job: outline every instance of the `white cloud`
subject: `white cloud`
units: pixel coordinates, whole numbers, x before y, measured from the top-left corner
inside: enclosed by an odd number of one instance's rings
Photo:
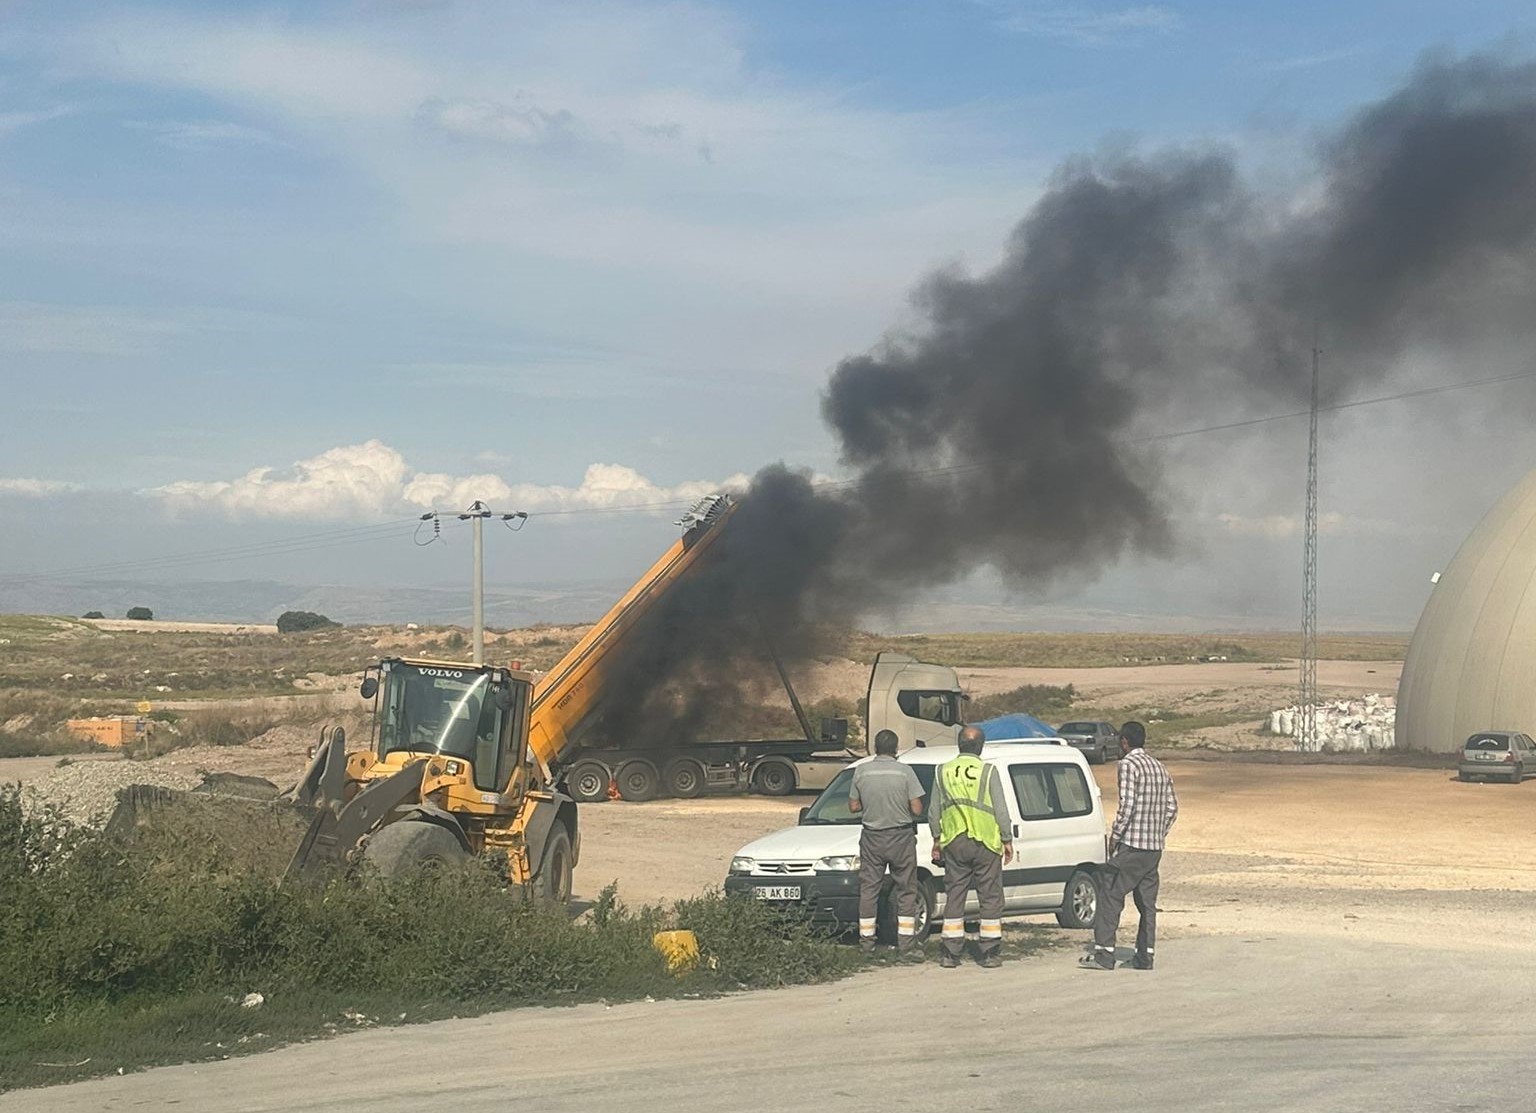
[[[171,337],[189,331],[186,323],[166,316],[109,306],[73,306],[17,301],[0,303],[0,351],[44,353],[72,353],[96,355],[115,355],[152,350]]]
[[[10,495],[26,497],[46,497],[51,495],[71,493],[83,490],[83,486],[71,482],[30,478],[0,478],[0,495]]]
[[[480,499],[499,511],[556,512],[684,502],[721,489],[744,486],[747,477],[739,475],[720,481],[691,481],[672,486],[659,485],[626,466],[599,463],[590,465],[578,486],[510,484],[495,474],[454,475],[413,470],[399,451],[375,439],[358,445],[339,446],[284,468],[258,467],[233,480],[175,482],[140,492],[177,512],[211,511],[233,518],[328,519],[374,519],[429,510],[453,511]]]
[[[286,328],[287,322],[277,315],[260,312],[184,307],[161,311],[138,310],[119,306],[57,304],[22,301],[0,302],[0,352],[59,353],[111,356],[157,351],[176,339],[196,332]]]
[[[1108,10],[1081,6],[1050,6],[1011,2],[1007,0],[978,0],[983,5],[996,13],[998,26],[1010,32],[1064,40],[1087,46],[1100,46],[1150,34],[1166,34],[1179,29],[1182,21],[1177,12],[1163,5],[1142,5]]]
[[[1344,514],[1340,512],[1323,512],[1318,517],[1318,533],[1324,535],[1415,536],[1430,532],[1419,526],[1411,526],[1385,519]],[[1231,534],[1280,540],[1300,537],[1305,523],[1300,515],[1274,515],[1250,517],[1223,512],[1215,517],[1222,530]]]
[[[270,146],[277,145],[276,138],[264,130],[228,121],[129,121],[124,126],[130,129],[148,132],[158,141],[168,146],[190,150],[201,150],[223,145]]]
[[[40,110],[0,112],[0,136],[32,126],[75,114],[77,110],[71,106],[62,105]]]

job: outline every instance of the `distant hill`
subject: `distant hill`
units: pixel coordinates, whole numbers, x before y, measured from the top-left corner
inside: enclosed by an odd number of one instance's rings
[[[0,613],[80,615],[92,610],[120,619],[130,606],[147,606],[158,620],[270,623],[287,610],[314,611],[346,624],[470,624],[470,602],[465,588],[305,585],[260,580],[183,582],[38,580],[7,582],[0,578]],[[1300,616],[1291,613],[1203,614],[1179,613],[1154,601],[1100,600],[1098,606],[1018,601],[982,585],[934,589],[895,613],[865,616],[862,627],[881,633],[1021,631],[1062,632],[1266,632],[1291,629]],[[512,628],[537,624],[589,622],[603,615],[630,585],[617,582],[580,582],[563,584],[487,585],[486,620],[491,627]],[[1387,615],[1329,615],[1328,629],[1354,632],[1401,631],[1405,624]]]
[[[172,620],[269,624],[287,610],[313,611],[347,624],[421,622],[467,625],[471,616],[467,590],[414,587],[353,587],[341,585],[298,585],[272,581],[185,581],[174,583],[123,580],[101,581],[42,580],[17,582],[0,581],[0,613],[79,615],[95,609],[109,618],[121,618],[133,606],[147,606],[158,620]],[[628,584],[570,584],[566,585],[529,585],[517,588],[486,587],[486,622],[495,627],[521,627],[541,622],[587,622],[605,613]]]

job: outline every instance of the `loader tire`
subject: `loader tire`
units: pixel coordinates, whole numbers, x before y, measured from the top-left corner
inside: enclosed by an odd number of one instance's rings
[[[553,904],[564,904],[569,902],[572,888],[573,862],[572,842],[567,828],[558,822],[550,831],[534,883],[534,893],[537,899]]]
[[[395,878],[426,869],[443,868],[463,861],[469,856],[454,834],[438,824],[419,820],[401,820],[386,826],[369,838],[363,850],[363,859],[372,865],[383,878]]]

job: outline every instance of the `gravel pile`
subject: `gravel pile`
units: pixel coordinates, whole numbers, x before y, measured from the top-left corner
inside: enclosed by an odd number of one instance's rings
[[[165,767],[157,762],[115,761],[80,761],[55,769],[27,787],[28,794],[37,802],[59,806],[70,819],[84,823],[104,821],[115,807],[119,790],[132,784],[151,784],[174,789],[191,789],[202,782],[202,774],[190,769]]]

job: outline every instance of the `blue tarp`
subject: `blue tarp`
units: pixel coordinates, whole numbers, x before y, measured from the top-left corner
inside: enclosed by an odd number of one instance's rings
[[[973,724],[983,730],[986,741],[997,741],[1051,737],[1056,736],[1056,729],[1033,716],[1023,713],[1011,713]]]

